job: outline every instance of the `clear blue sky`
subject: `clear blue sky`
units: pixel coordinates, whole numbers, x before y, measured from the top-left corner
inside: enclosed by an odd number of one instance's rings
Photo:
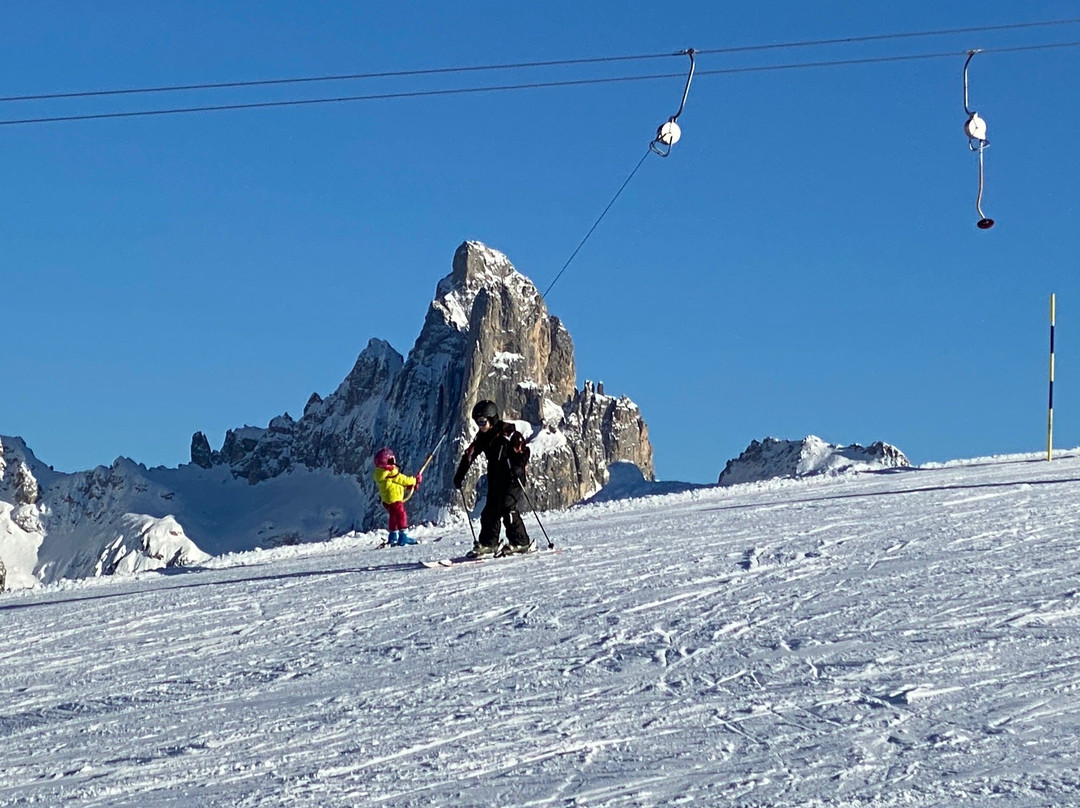
[[[701,57],[681,123],[684,137],[666,160],[651,155],[548,298],[575,340],[579,380],[597,379],[640,404],[650,428],[661,478],[708,482],[754,438],[818,436],[835,443],[891,441],[917,462],[1045,449],[1049,294],[1058,292],[1056,443],[1080,445],[1080,48],[977,55],[971,66],[971,104],[990,125],[984,212],[998,221],[991,231],[976,230],[977,159],[963,134],[962,51],[1080,40],[1075,26]],[[22,435],[42,460],[68,472],[126,455],[149,465],[186,463],[191,433],[200,429],[218,446],[226,429],[301,412],[310,393],[333,391],[373,335],[407,353],[458,243],[476,238],[502,251],[544,290],[680,102],[683,79],[564,88],[0,128],[0,434]],[[8,4],[0,11],[0,96],[673,52],[1080,17],[1079,2],[982,2],[686,3],[43,2]],[[0,104],[0,119],[686,71],[687,58],[647,62],[207,93]],[[951,58],[709,76],[710,69],[955,51]]]

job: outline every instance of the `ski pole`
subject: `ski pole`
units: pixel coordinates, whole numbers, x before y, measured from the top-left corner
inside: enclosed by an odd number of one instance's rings
[[[449,433],[449,429],[447,429],[439,440],[436,445],[428,455],[419,470],[415,476],[419,477],[424,473],[432,461],[435,454]],[[412,487],[405,495],[403,501],[406,502],[411,498],[417,489],[417,487]]]
[[[463,505],[467,522],[468,522],[474,541],[474,546],[478,543],[475,531],[472,522],[464,492],[463,490],[459,488],[459,492]]]
[[[531,499],[520,480],[516,477],[515,477],[520,489],[524,495],[527,502],[548,544],[548,549],[554,549],[554,544],[549,537],[537,513],[534,505]]]
[[[448,429],[443,434],[433,449],[427,456],[418,473],[421,474],[425,471],[432,461],[435,454],[449,433]]]

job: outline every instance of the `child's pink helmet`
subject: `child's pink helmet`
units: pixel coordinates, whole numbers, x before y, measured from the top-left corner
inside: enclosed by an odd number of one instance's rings
[[[374,464],[378,467],[388,469],[396,466],[396,459],[393,450],[387,447],[385,447],[378,450],[374,456]]]

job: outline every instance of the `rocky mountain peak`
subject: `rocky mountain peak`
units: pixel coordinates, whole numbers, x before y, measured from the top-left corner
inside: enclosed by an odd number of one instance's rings
[[[458,505],[451,483],[457,459],[475,431],[468,416],[475,401],[486,398],[497,401],[505,418],[514,418],[533,443],[533,499],[539,507],[564,507],[593,494],[607,481],[607,466],[616,461],[634,462],[650,480],[653,476],[652,450],[640,411],[629,399],[608,397],[590,383],[577,391],[573,343],[561,320],[549,314],[540,292],[502,253],[476,241],[466,241],[455,252],[450,273],[439,281],[422,330],[406,359],[383,340],[372,338],[341,385],[324,399],[312,394],[300,420],[277,418],[264,430],[252,427],[229,431],[222,449],[208,453],[199,434],[193,439],[192,461],[205,468],[223,464],[254,485],[298,466],[352,475],[367,483],[374,451],[385,444],[394,448],[407,471],[415,471],[445,431],[448,436],[409,509],[415,520],[435,520]],[[384,516],[372,490],[366,506],[365,528],[381,523]]]

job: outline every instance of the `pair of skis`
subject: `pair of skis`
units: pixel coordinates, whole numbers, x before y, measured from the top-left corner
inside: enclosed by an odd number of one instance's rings
[[[423,567],[431,569],[442,568],[471,564],[477,564],[502,561],[517,558],[525,558],[546,555],[558,554],[562,552],[562,548],[551,548],[547,549],[539,549],[530,553],[512,553],[504,555],[490,555],[477,557],[465,556],[454,557],[420,562]]]

